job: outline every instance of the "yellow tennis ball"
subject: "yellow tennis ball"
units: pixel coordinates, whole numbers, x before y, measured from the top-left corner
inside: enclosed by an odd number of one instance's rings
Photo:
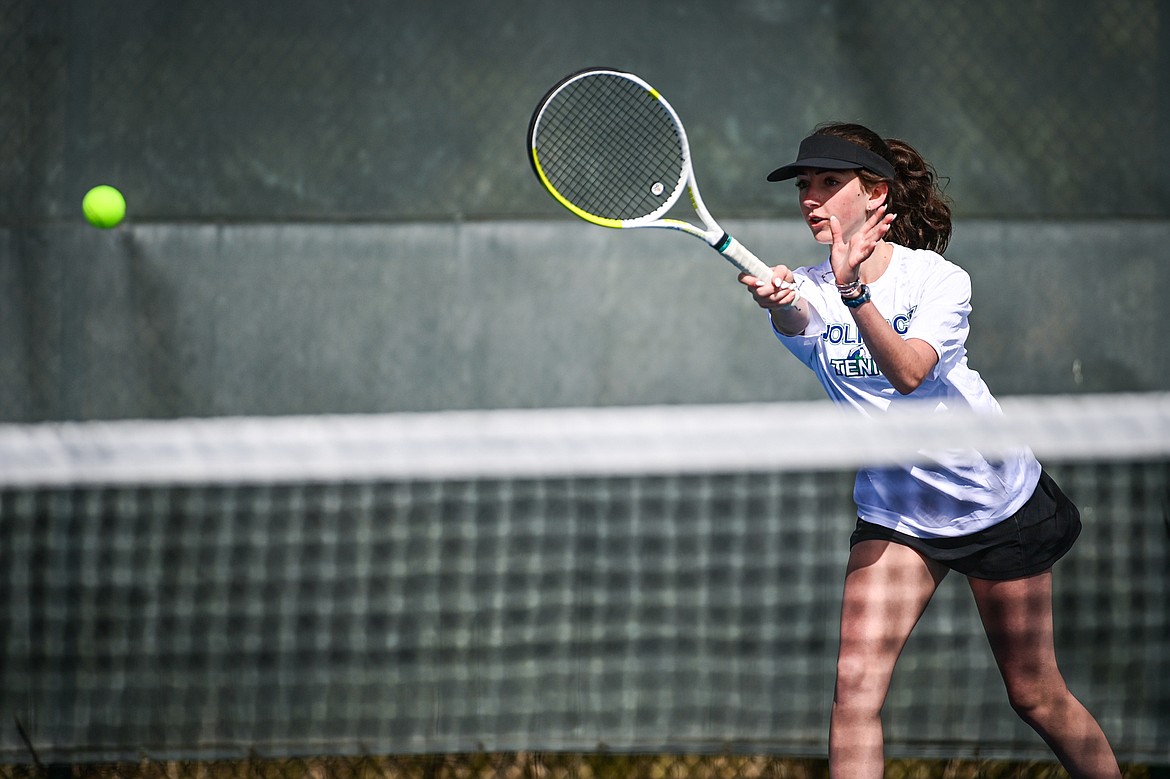
[[[126,204],[123,195],[114,187],[107,185],[99,185],[89,190],[83,198],[82,207],[87,220],[96,227],[104,229],[112,228],[118,225],[125,216]]]

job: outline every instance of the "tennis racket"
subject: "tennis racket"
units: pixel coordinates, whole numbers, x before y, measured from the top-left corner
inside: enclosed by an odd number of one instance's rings
[[[531,118],[528,134],[530,160],[538,180],[562,206],[588,222],[610,228],[667,228],[703,239],[737,268],[761,280],[771,280],[771,269],[717,224],[702,201],[694,174],[686,132],[676,112],[659,92],[635,74],[610,69],[592,68],[566,76],[543,97]],[[702,226],[666,216],[686,191]]]

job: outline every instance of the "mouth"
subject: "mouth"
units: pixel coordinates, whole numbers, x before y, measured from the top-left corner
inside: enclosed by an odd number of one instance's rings
[[[810,214],[806,218],[807,224],[814,230],[829,223],[829,219],[825,217],[822,217]]]

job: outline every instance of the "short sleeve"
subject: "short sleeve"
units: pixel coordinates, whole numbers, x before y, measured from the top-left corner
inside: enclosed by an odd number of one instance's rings
[[[945,375],[965,354],[965,344],[969,331],[968,319],[971,309],[971,285],[969,275],[959,267],[947,262],[940,262],[922,286],[922,299],[913,313],[905,337],[920,339],[930,344],[940,356],[934,375]]]

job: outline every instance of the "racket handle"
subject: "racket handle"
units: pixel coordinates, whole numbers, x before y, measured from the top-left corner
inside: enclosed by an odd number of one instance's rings
[[[712,246],[740,270],[762,281],[771,281],[772,272],[770,267],[764,263],[730,234],[724,233],[720,240]]]

